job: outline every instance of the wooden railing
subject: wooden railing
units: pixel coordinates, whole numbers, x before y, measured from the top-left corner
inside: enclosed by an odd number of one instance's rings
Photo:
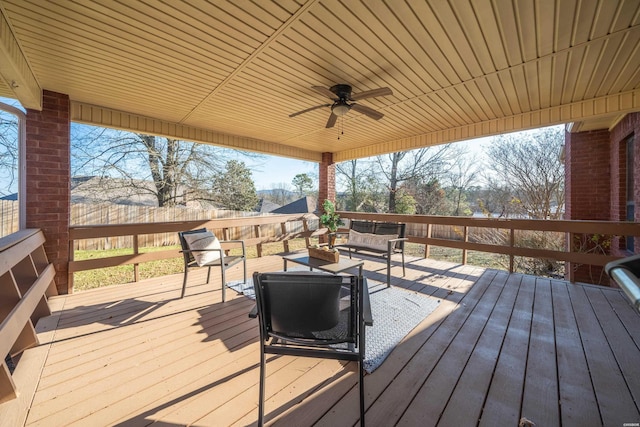
[[[43,246],[45,239],[41,230],[23,230],[0,239],[0,354],[2,358],[0,365],[0,403],[16,399],[19,394],[27,395],[22,388],[33,386],[34,373],[40,372],[33,356],[26,361],[21,356],[24,350],[39,345],[35,327],[38,320],[51,314],[46,298],[57,294],[54,280],[55,272],[53,266],[48,261]],[[16,366],[9,367],[5,359],[8,354],[11,358],[11,364]],[[6,413],[0,412],[0,418],[7,417]]]
[[[73,273],[83,271],[125,265],[134,265],[134,282],[139,280],[138,265],[145,262],[182,257],[176,249],[141,253],[139,244],[140,236],[162,233],[174,233],[177,242],[177,232],[205,227],[212,231],[223,240],[238,239],[244,240],[246,247],[256,246],[258,256],[262,256],[262,245],[266,243],[282,242],[284,251],[289,251],[289,241],[296,238],[306,238],[309,245],[309,238],[324,234],[324,229],[317,230],[317,216],[310,214],[296,214],[292,215],[273,215],[267,216],[171,222],[135,224],[76,226],[70,227],[70,253],[73,254],[73,249],[77,240],[86,239],[107,238],[117,236],[132,236],[133,250],[132,254],[76,261],[71,259],[69,263],[69,286],[71,291],[73,284]],[[277,225],[275,232],[273,224]]]
[[[572,246],[573,237],[583,235],[640,236],[640,223],[597,221],[539,220],[451,217],[345,212],[339,212],[342,218],[402,222],[407,224],[407,235],[409,242],[424,245],[427,258],[432,245],[459,249],[462,254],[462,263],[467,263],[467,251],[478,251],[506,255],[509,260],[509,272],[514,271],[514,258],[521,257],[548,259],[578,265],[589,265],[601,267],[619,256],[581,250]],[[69,264],[70,275],[76,272],[128,264],[134,264],[134,281],[138,280],[138,265],[145,262],[180,257],[176,249],[154,252],[140,253],[137,241],[141,235],[174,232],[204,227],[212,230],[224,239],[243,239],[246,246],[256,246],[258,255],[262,257],[262,244],[282,241],[284,252],[289,250],[288,243],[291,239],[303,237],[307,239],[324,233],[325,229],[318,229],[317,216],[296,214],[224,219],[99,226],[76,226],[70,228],[70,246],[80,239],[105,238],[117,236],[133,236],[133,254],[78,261],[71,260]],[[516,236],[524,231],[558,233],[564,234],[566,243],[562,249],[546,249],[522,246]],[[498,230],[503,242],[487,241],[479,230]],[[435,234],[434,229],[450,227],[454,232]],[[573,281],[573,268],[567,268],[568,279]],[[273,232],[274,224],[279,226],[277,232]],[[266,236],[264,230],[270,230]]]
[[[478,251],[506,255],[509,259],[509,271],[513,273],[514,257],[522,257],[547,259],[569,263],[567,279],[574,282],[572,264],[589,265],[601,267],[620,256],[585,251],[573,245],[574,237],[584,235],[617,236],[623,238],[627,236],[640,236],[640,223],[600,221],[552,220],[506,219],[487,218],[451,217],[345,212],[339,212],[342,218],[351,219],[402,222],[407,223],[407,236],[410,242],[425,245],[425,257],[429,256],[430,245],[460,249],[462,253],[462,264],[466,263],[468,251]],[[563,250],[556,250],[519,246],[516,234],[524,231],[564,233],[566,243]],[[497,242],[487,243],[482,241],[482,233],[473,233],[476,229],[491,230],[500,230],[505,238],[503,243]],[[435,225],[440,226],[449,226],[456,230],[458,239],[434,237],[432,232]]]

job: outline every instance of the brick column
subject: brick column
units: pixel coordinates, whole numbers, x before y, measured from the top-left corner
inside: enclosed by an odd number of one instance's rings
[[[334,202],[336,201],[335,176],[335,164],[333,161],[332,153],[328,152],[322,154],[322,161],[319,166],[319,194],[318,198],[319,210],[321,210],[321,206],[325,199],[328,199]]]
[[[49,261],[53,263],[56,270],[55,283],[60,294],[70,293],[68,275],[70,208],[70,101],[68,95],[43,91],[43,111],[27,110],[26,133],[26,228],[40,228],[46,237],[45,250]]]
[[[566,133],[565,138],[565,219],[578,220],[609,220],[611,200],[611,190],[614,186],[611,181],[610,156],[610,135],[608,130],[599,130],[576,133]],[[601,277],[604,284],[608,284],[608,280],[602,272],[602,268],[595,266],[580,266],[574,270],[574,266],[570,263],[566,263],[566,277],[573,281],[597,283]],[[568,245],[576,245],[577,241],[569,241]]]

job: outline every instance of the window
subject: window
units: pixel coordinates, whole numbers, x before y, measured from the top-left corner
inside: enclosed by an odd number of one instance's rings
[[[635,221],[635,212],[634,189],[635,176],[634,171],[634,136],[632,135],[625,140],[626,150],[626,220],[631,222]],[[633,252],[634,250],[634,236],[626,236],[626,250]]]
[[[26,192],[25,169],[25,151],[26,117],[24,113],[16,107],[0,102],[0,237],[8,235],[20,229],[26,228],[26,220],[25,197],[23,196]]]

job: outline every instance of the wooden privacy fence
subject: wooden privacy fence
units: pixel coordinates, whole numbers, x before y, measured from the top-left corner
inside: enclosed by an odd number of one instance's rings
[[[260,213],[224,210],[220,209],[202,209],[179,207],[160,207],[133,205],[99,204],[85,204],[75,203],[71,205],[70,220],[72,226],[135,224],[217,219],[222,218],[251,217],[262,215]],[[133,244],[131,236],[107,236],[102,238],[80,240],[76,242],[74,250],[99,250],[125,248],[130,248]],[[10,235],[18,230],[18,201],[0,200],[0,237]],[[156,233],[138,236],[138,246],[143,247],[159,247],[178,244],[176,233]],[[266,227],[261,231],[265,234],[277,234],[280,225],[276,224],[269,231]],[[243,230],[238,235],[245,235],[252,230]]]
[[[89,225],[110,225],[178,222],[200,220],[209,220],[225,218],[250,217],[260,216],[258,212],[246,212],[215,209],[201,209],[178,207],[165,207],[161,208],[155,207],[106,204],[72,204],[71,209],[71,223],[73,227],[77,227]],[[103,250],[108,249],[131,248],[133,244],[132,236],[106,236],[101,238],[78,240],[74,246],[74,250]],[[137,243],[138,247],[159,247],[179,244],[176,232],[167,232],[165,233],[153,233],[137,236]],[[252,230],[247,229],[234,231],[238,236],[247,235]]]

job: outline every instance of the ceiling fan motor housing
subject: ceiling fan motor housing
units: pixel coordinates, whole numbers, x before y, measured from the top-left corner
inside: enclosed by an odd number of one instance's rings
[[[339,84],[332,86],[329,90],[335,94],[340,100],[345,101],[350,100],[352,89],[353,88],[349,85],[345,84]]]

